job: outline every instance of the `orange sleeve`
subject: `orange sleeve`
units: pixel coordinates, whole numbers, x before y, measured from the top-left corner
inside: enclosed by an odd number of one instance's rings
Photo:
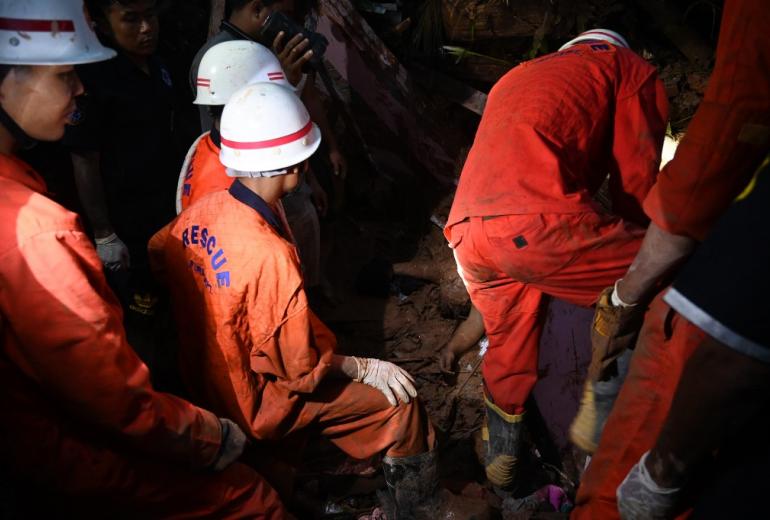
[[[704,97],[673,159],[661,172],[656,183],[645,200],[644,208],[649,217],[661,228],[671,233],[703,240],[715,222],[744,187],[770,147],[770,30],[770,11],[765,0],[728,0],[725,5],[721,26],[715,66]]]
[[[156,280],[164,284],[166,279],[165,272],[165,253],[166,245],[170,235],[175,220],[165,226],[154,235],[148,243],[148,255],[151,270]]]
[[[618,98],[616,103],[613,126],[613,142],[612,146],[614,165],[609,181],[609,186],[613,204],[613,212],[629,220],[644,225],[649,222],[642,208],[643,199],[655,182],[658,173],[661,151],[668,118],[668,103],[663,84],[651,67],[650,74],[633,94]]]
[[[321,322],[308,307],[307,298],[302,285],[302,280],[296,255],[282,254],[274,249],[274,254],[265,256],[258,288],[253,292],[257,295],[256,304],[251,307],[249,313],[250,327],[255,332],[254,347],[251,356],[251,367],[256,373],[274,375],[277,384],[291,391],[307,393],[313,392],[330,368],[336,342],[334,335]]]
[[[0,277],[0,303],[5,326],[11,327],[18,342],[9,351],[9,355],[22,371],[71,413],[148,453],[202,467],[210,465],[216,459],[221,439],[221,426],[216,416],[174,396],[154,391],[150,383],[148,370],[125,340],[120,305],[106,284],[100,262],[89,240],[82,232],[68,230],[38,233],[7,252],[1,260],[4,264]]]

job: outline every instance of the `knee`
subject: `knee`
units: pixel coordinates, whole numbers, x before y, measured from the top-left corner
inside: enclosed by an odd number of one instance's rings
[[[399,452],[398,456],[413,455],[432,450],[435,446],[435,431],[428,415],[422,403],[418,397],[407,403],[400,403],[395,409],[392,424],[396,425],[398,441],[395,447]]]

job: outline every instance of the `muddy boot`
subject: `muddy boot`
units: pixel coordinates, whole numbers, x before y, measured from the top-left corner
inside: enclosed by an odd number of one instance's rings
[[[516,415],[506,413],[485,397],[487,416],[485,425],[482,431],[482,435],[486,445],[485,471],[488,479],[492,485],[503,491],[511,491],[515,488],[523,428],[523,413]]]
[[[407,457],[384,457],[383,462],[384,473],[390,496],[378,493],[384,510],[389,520],[485,520],[489,518],[489,509],[485,502],[479,500],[456,496],[446,490],[438,488],[438,478],[436,450],[418,455]]]
[[[594,453],[598,447],[602,431],[619,393],[626,375],[632,351],[627,350],[616,360],[617,366],[617,373],[603,381],[595,381],[587,380],[584,389],[579,410],[571,425],[569,432],[570,440],[580,449],[590,454]]]

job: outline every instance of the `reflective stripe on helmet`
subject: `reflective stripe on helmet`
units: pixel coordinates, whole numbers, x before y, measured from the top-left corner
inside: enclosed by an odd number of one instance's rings
[[[27,32],[75,32],[75,26],[73,20],[36,20],[8,18],[0,18],[0,30]]]
[[[299,140],[308,135],[311,131],[313,127],[313,123],[310,119],[307,124],[300,130],[291,134],[281,137],[262,141],[250,142],[241,142],[231,141],[223,137],[221,140],[222,145],[238,150],[251,150],[275,147],[291,143]]]

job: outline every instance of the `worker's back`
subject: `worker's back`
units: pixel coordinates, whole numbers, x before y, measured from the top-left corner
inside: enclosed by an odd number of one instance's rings
[[[599,41],[582,44],[521,64],[509,72],[493,87],[473,145],[463,169],[448,225],[458,222],[468,217],[517,214],[582,212],[590,209],[591,197],[602,183],[607,174],[624,168],[623,153],[616,153],[624,144],[646,148],[645,167],[657,168],[661,143],[644,143],[650,135],[643,135],[650,119],[656,128],[665,124],[667,105],[654,68],[632,51]],[[629,124],[619,124],[618,111],[622,118],[630,118]]]
[[[278,213],[270,215],[278,220],[272,223],[256,209],[255,196],[236,181],[233,188],[208,194],[186,209],[171,223],[153,237],[149,245],[151,259],[158,275],[164,279],[170,290],[180,338],[180,367],[185,383],[194,400],[235,420],[257,438],[267,438],[298,402],[291,392],[311,392],[320,379],[318,373],[328,369],[328,359],[335,345],[334,336],[309,310],[303,284],[298,254]],[[266,385],[277,379],[281,381],[279,385]],[[275,407],[274,402],[288,403]]]

